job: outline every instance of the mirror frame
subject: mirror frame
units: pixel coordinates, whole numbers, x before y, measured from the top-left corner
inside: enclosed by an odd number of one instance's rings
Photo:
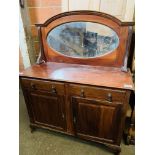
[[[62,24],[54,28],[48,33],[46,38],[48,46],[56,52],[67,57],[76,58],[80,58],[85,59],[90,58],[100,57],[112,52],[118,47],[119,43],[119,39],[117,34],[114,30],[107,26],[102,24],[91,22],[85,22],[81,21],[83,22],[71,22]],[[78,27],[78,33],[83,31],[82,30],[82,29],[85,30],[80,36],[78,36],[80,40],[79,40],[81,44],[76,44],[76,46],[73,45],[75,44],[71,41],[75,40],[74,35],[70,34],[68,37],[72,39],[70,41],[65,40],[65,38],[61,40],[61,32],[65,30],[66,26],[73,32],[75,30],[73,29]],[[86,38],[83,36],[86,35],[83,33],[87,32],[93,34],[97,34],[95,38],[95,47],[92,47],[93,53],[92,51],[92,54],[90,48],[87,52],[86,49],[90,47],[86,44],[83,44],[86,42]],[[105,37],[115,37],[116,41],[117,42],[112,42],[111,44],[107,44],[112,48],[108,49],[108,47],[102,50],[98,50],[97,47],[98,46],[99,48],[103,45],[100,43],[99,45],[97,41],[101,41],[101,40],[98,40],[98,36],[103,37],[100,39],[102,39],[102,43],[108,45],[103,41],[104,36]],[[50,43],[50,38],[55,38],[53,37],[57,37],[60,39],[54,40],[57,42],[52,43],[51,41]],[[63,52],[60,46],[60,45],[64,45],[67,49]],[[72,49],[74,50],[71,53],[66,51],[71,48]],[[78,48],[83,53],[80,53],[76,54]],[[106,34],[106,35],[102,32],[108,31],[109,33]],[[65,46],[65,42],[61,42],[63,41],[67,41],[67,46]],[[55,34],[55,31],[59,32]],[[90,38],[88,37],[87,37],[88,40]],[[91,53],[92,55],[89,54],[89,52]],[[98,30],[99,28],[99,32]],[[58,45],[57,43],[58,41]]]
[[[49,62],[69,63],[76,64],[90,65],[97,66],[101,66],[118,67],[123,69],[121,70],[126,70],[127,68],[127,60],[132,31],[132,27],[134,24],[134,22],[122,22],[118,19],[117,18],[107,14],[95,11],[89,11],[83,10],[85,11],[75,11],[65,12],[52,17],[42,24],[37,24],[40,42],[41,55],[39,59],[41,64],[42,61]],[[118,36],[119,40],[119,44],[117,48],[114,51],[107,54],[99,57],[89,58],[80,58],[68,57],[64,55],[60,54],[56,51],[54,49],[50,48],[47,42],[46,38],[49,32],[56,27],[62,24],[70,22],[78,22],[78,21],[98,23],[106,26],[110,28],[116,32]]]

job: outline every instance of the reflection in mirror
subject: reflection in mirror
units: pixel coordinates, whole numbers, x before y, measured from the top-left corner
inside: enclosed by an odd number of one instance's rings
[[[47,38],[47,42],[50,48],[52,48],[58,52],[64,55],[72,57],[85,58],[95,57],[103,55],[109,53],[113,51],[117,48],[119,43],[119,39],[115,31],[108,27],[107,26],[96,23],[88,22],[69,22],[71,23],[66,23],[58,26],[49,32]]]

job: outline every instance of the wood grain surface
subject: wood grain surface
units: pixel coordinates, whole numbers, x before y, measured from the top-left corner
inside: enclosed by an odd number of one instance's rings
[[[98,86],[102,86],[116,88],[126,89],[133,90],[134,88],[130,71],[126,72],[122,72],[119,68],[109,67],[94,66],[84,65],[74,64],[62,63],[49,62],[38,65],[34,65],[29,68],[28,68],[22,72],[20,72],[20,76],[23,77],[30,77],[40,79],[53,80],[67,82],[92,85]]]

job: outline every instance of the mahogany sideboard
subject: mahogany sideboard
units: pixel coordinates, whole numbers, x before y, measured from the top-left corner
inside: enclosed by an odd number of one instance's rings
[[[36,128],[42,128],[60,132],[87,140],[103,144],[112,150],[117,155],[121,152],[120,144],[124,125],[127,106],[131,92],[134,88],[130,71],[126,68],[126,65],[130,40],[131,27],[133,23],[122,22],[114,17],[103,13],[91,11],[73,11],[60,14],[53,17],[48,20],[43,24],[37,24],[40,40],[41,55],[38,60],[38,63],[20,72],[20,80],[30,120],[30,126],[32,131]],[[98,23],[111,28],[108,32],[110,36],[102,36],[99,32],[93,32],[90,22]],[[103,40],[104,48],[97,42]],[[78,26],[79,22],[88,22],[87,24],[83,23]],[[111,43],[118,43],[118,46],[111,45]],[[65,37],[69,34],[71,39]],[[73,45],[72,38],[76,40]],[[117,34],[119,39],[113,36]],[[110,53],[107,49],[113,49]],[[48,35],[50,35],[50,39],[48,42]],[[84,35],[80,33],[84,30]],[[64,26],[66,23],[71,25]],[[53,48],[49,47],[52,43]],[[54,38],[58,39],[54,42]],[[61,42],[64,38],[65,42]],[[112,30],[118,33],[111,32]],[[72,54],[76,55],[74,58]],[[61,28],[56,28],[61,26]],[[95,43],[95,38],[97,38]]]

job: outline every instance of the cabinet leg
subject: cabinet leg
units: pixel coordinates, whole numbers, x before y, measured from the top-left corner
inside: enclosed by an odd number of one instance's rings
[[[114,155],[120,155],[120,150],[119,152],[115,152]]]
[[[31,134],[32,133],[34,132],[36,128],[35,127],[30,125]]]
[[[104,144],[107,148],[109,151],[113,152],[114,155],[120,155],[121,149],[122,148],[118,145],[115,145],[107,143],[104,143]]]
[[[127,136],[126,140],[126,144],[129,145],[130,144],[131,136]]]

